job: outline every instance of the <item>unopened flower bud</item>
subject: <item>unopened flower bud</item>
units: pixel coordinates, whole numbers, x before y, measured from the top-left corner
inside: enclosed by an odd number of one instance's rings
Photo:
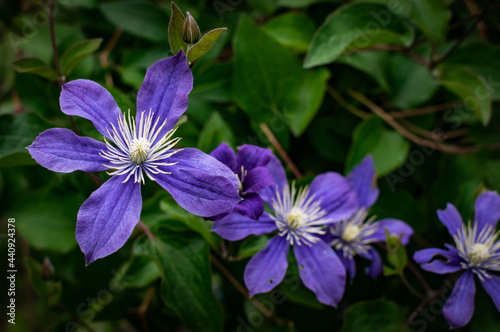
[[[184,26],[183,31],[183,39],[185,43],[190,44],[192,44],[197,43],[200,37],[200,30],[198,25],[195,20],[189,12],[187,12],[187,17],[186,17]]]
[[[43,281],[44,280],[50,280],[54,278],[55,273],[54,268],[49,258],[47,257],[45,257],[42,266],[42,272],[41,272]]]

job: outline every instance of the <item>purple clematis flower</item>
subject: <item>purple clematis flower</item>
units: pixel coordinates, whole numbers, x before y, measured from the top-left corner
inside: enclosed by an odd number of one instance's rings
[[[357,211],[350,217],[337,223],[332,224],[326,237],[329,242],[335,249],[337,253],[343,262],[345,267],[349,272],[351,279],[354,278],[356,271],[355,256],[359,256],[371,260],[371,266],[367,269],[367,273],[371,278],[375,278],[382,273],[382,264],[381,259],[378,253],[370,244],[377,242],[385,242],[386,238],[385,229],[387,229],[390,234],[398,237],[401,236],[401,244],[406,245],[409,241],[409,239],[413,232],[412,228],[403,221],[389,218],[376,221],[372,218],[366,220],[369,208],[374,204],[378,197],[379,192],[375,185],[376,176],[375,175],[374,162],[371,156],[367,156],[355,167],[347,177],[347,180],[351,185],[357,195],[358,203]]]
[[[88,264],[99,258],[105,257],[122,247],[139,221],[142,204],[140,187],[146,176],[167,190],[184,209],[196,215],[210,216],[224,212],[241,200],[238,194],[238,179],[231,170],[214,158],[196,149],[189,148],[172,150],[180,138],[172,138],[175,132],[174,126],[187,107],[187,97],[192,88],[193,79],[183,51],[175,56],[158,61],[149,68],[137,97],[137,118],[122,114],[110,93],[97,83],[87,80],[75,80],[64,85],[60,97],[61,110],[66,114],[80,116],[92,121],[97,130],[104,136],[105,143],[86,137],[79,137],[69,130],[60,128],[50,129],[40,134],[28,149],[34,159],[41,165],[53,171],[67,173],[77,170],[92,172],[107,170],[112,177],[91,195],[82,205],[77,216],[76,237]]]
[[[304,284],[315,293],[320,302],[335,307],[343,296],[346,280],[345,269],[340,260],[332,249],[321,237],[325,232],[324,226],[348,218],[355,210],[358,205],[356,195],[345,178],[338,173],[330,172],[319,175],[314,179],[309,187],[304,187],[297,190],[294,183],[290,186],[287,181],[284,169],[278,159],[272,156],[267,166],[276,183],[259,192],[264,200],[272,209],[273,213],[264,213],[257,222],[247,217],[239,216],[235,213],[214,223],[213,231],[229,240],[238,240],[252,234],[259,235],[277,231],[276,235],[269,240],[265,249],[256,254],[249,262],[245,270],[244,279],[251,296],[270,291],[282,281],[288,266],[287,256],[291,245],[299,267],[299,274]]]
[[[450,296],[443,307],[443,315],[452,328],[464,326],[470,321],[474,310],[474,301],[475,289],[474,274],[478,277],[486,292],[490,295],[499,312],[500,310],[500,276],[491,272],[500,271],[500,242],[498,238],[499,232],[495,232],[497,223],[500,218],[500,197],[496,192],[486,191],[479,195],[475,203],[475,217],[473,223],[469,222],[466,227],[457,209],[449,202],[445,210],[438,210],[438,216],[456,243],[456,248],[447,244],[447,250],[435,248],[420,250],[414,254],[414,259],[424,270],[439,274],[444,274],[464,271],[458,279]],[[438,259],[432,259],[436,257],[444,257],[444,260]]]
[[[264,211],[264,204],[262,198],[256,193],[275,182],[266,167],[271,158],[272,154],[271,150],[251,145],[244,145],[239,148],[236,155],[230,147],[225,143],[222,143],[209,154],[226,165],[237,175],[240,182],[239,191],[240,196],[243,200],[241,201],[227,212],[209,219],[216,221],[230,214],[234,210],[242,215],[257,221]]]

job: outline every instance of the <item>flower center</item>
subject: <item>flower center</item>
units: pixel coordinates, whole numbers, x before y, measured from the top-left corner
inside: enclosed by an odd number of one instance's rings
[[[130,149],[129,155],[132,162],[136,164],[141,164],[145,161],[146,161],[148,154],[150,150],[151,144],[146,138],[140,137],[142,138],[134,139],[132,142]]]
[[[478,263],[486,259],[489,255],[489,251],[487,246],[481,243],[477,243],[472,246],[472,247],[469,254],[469,258],[471,263]]]
[[[333,236],[333,239],[330,244],[336,249],[343,252],[344,257],[349,257],[351,258],[358,254],[366,254],[370,248],[369,244],[370,242],[370,236],[378,229],[378,225],[374,223],[375,217],[369,219],[365,221],[367,214],[367,212],[363,207],[348,219],[332,224],[330,228],[330,232]]]
[[[140,119],[136,123],[135,119],[131,117],[129,109],[128,116],[120,114],[118,121],[118,128],[111,122],[112,131],[108,131],[111,143],[104,137],[107,149],[99,154],[109,161],[109,165],[103,165],[110,169],[108,175],[125,175],[124,182],[129,180],[133,176],[135,182],[145,182],[144,173],[155,182],[154,175],[159,174],[171,174],[163,168],[177,164],[177,162],[167,162],[167,159],[181,150],[171,150],[181,138],[171,138],[177,128],[171,130],[164,134],[162,130],[168,121],[166,120],[160,125],[158,125],[159,120],[153,121],[154,113],[150,110],[146,116],[144,111],[140,115]]]
[[[291,189],[288,185],[284,186],[282,191],[276,190],[276,199],[273,199],[272,207],[274,211],[274,215],[269,215],[275,222],[279,230],[279,236],[285,236],[289,240],[291,245],[295,244],[299,245],[303,244],[310,245],[319,241],[319,235],[325,234],[324,225],[329,222],[329,219],[325,218],[326,212],[321,209],[320,202],[314,195],[310,195],[308,187],[301,188],[297,191],[293,183]]]
[[[287,221],[291,228],[297,229],[300,227],[305,216],[303,210],[297,207],[293,207],[288,215],[287,220]]]
[[[342,235],[342,239],[347,242],[351,242],[357,238],[360,234],[361,232],[361,228],[357,225],[348,224],[344,231]]]

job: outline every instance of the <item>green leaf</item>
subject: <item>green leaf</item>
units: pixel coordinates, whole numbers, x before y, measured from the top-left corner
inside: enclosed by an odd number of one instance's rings
[[[15,216],[19,234],[25,238],[32,246],[38,249],[51,251],[55,252],[66,253],[76,247],[77,243],[75,237],[75,226],[77,213],[84,199],[79,194],[75,193],[70,195],[57,193],[49,190],[43,190],[32,193],[11,209],[9,215]]]
[[[8,38],[4,38],[2,42],[0,42],[0,57],[2,60],[0,63],[0,77],[3,77],[0,81],[0,98],[2,98],[6,93],[10,91],[14,83],[14,79],[15,73],[12,67],[11,63],[16,57],[14,48]]]
[[[183,40],[182,35],[185,22],[185,18],[183,14],[176,4],[172,0],[171,5],[172,16],[171,15],[168,27],[169,44],[173,54],[176,54],[183,48],[187,45]]]
[[[288,275],[288,274],[284,281],[279,284],[279,288],[283,293],[286,298],[290,301],[313,309],[321,309],[325,307],[320,303],[318,301],[314,293],[303,285],[298,275]]]
[[[262,28],[266,32],[286,47],[298,52],[305,52],[309,49],[309,44],[314,34],[316,27],[314,21],[304,14],[296,13],[287,13],[274,18],[267,22]]]
[[[38,58],[22,58],[11,63],[15,70],[21,73],[30,73],[38,75],[43,77],[51,81],[57,81],[57,75],[56,71],[45,63],[45,62]]]
[[[450,57],[445,60],[444,64],[452,66],[456,66],[465,67],[479,74],[486,79],[491,90],[492,98],[496,100],[500,99],[500,47],[490,43],[474,41],[463,46],[456,50]]]
[[[49,128],[47,122],[38,115],[34,113],[24,113],[22,114],[14,115],[8,114],[0,116],[0,132],[2,133],[0,136],[0,165],[5,167],[9,166],[32,165],[36,163],[31,157],[26,149],[42,131]]]
[[[273,13],[277,8],[277,4],[279,0],[249,0],[250,4],[258,10],[263,13],[267,15],[269,15]]]
[[[259,237],[255,237],[244,240],[239,248],[238,253],[238,258],[242,259],[254,256],[256,253],[264,249],[269,239],[267,236],[257,236]]]
[[[168,17],[164,11],[154,4],[149,2],[134,0],[119,1],[104,3],[99,7],[104,16],[114,25],[135,36],[156,42],[166,42],[168,38],[167,27]]]
[[[134,251],[135,255],[143,255],[153,257],[160,268],[162,276],[161,298],[179,317],[188,327],[195,331],[208,332],[222,331],[222,308],[216,299],[212,289],[208,249],[205,241],[190,232],[174,232],[163,227],[158,229],[154,243],[145,236],[135,244]]]
[[[391,13],[386,6],[376,4],[362,3],[354,3],[345,5],[333,12],[318,30],[312,42],[304,64],[304,68],[309,68],[330,63],[334,61],[345,52],[350,50],[367,48],[372,46],[381,44],[400,45],[406,45],[412,40],[412,32],[405,25],[401,18]]]
[[[196,61],[209,51],[219,38],[228,28],[218,28],[213,30],[212,30],[207,33],[193,46],[189,50],[187,54],[188,60],[192,63],[196,62]]]
[[[214,233],[211,232],[208,226],[208,222],[205,222],[202,218],[189,213],[175,203],[164,200],[160,201],[160,209],[167,214],[168,217],[178,221],[180,221],[187,225],[192,230],[200,234],[211,247],[216,247],[217,244]]]
[[[161,277],[161,272],[156,262],[150,256],[135,256],[122,265],[116,275],[120,277],[118,284],[126,288],[141,288],[147,286],[157,279]]]
[[[288,99],[294,107],[294,109],[286,109],[286,114],[289,120],[289,125],[292,132],[296,136],[300,136],[307,128],[313,119],[322,103],[325,91],[325,87],[326,83],[330,77],[330,72],[323,68],[315,71],[304,72],[301,83],[295,86],[291,86],[290,94]]]
[[[197,146],[201,150],[208,153],[215,149],[220,143],[225,142],[230,146],[234,146],[234,136],[230,127],[219,114],[220,113],[214,111],[211,115],[209,119],[204,126],[200,133]]]
[[[349,146],[345,142],[349,142],[352,132],[358,123],[358,119],[353,117],[352,115],[344,110],[335,109],[334,111],[330,111],[329,114],[316,117],[310,126],[307,132],[309,141],[322,158],[341,164],[345,162],[347,155]],[[343,133],[344,130],[348,133]]]
[[[395,131],[384,128],[384,123],[380,118],[373,116],[360,124],[355,130],[353,136],[353,142],[350,149],[346,163],[346,174],[368,154],[371,154],[373,158],[377,175],[381,176],[394,170],[405,161],[409,152],[410,145],[405,138]]]
[[[500,161],[488,161],[485,166],[486,172],[486,176],[489,183],[497,192],[500,192]]]
[[[338,3],[342,1],[340,0],[278,0],[278,6],[287,7],[297,8],[303,7],[307,7],[315,3],[328,2]]]
[[[445,3],[441,0],[421,0],[417,1],[412,1],[413,8],[411,16],[413,20],[419,28],[432,42],[438,44],[444,42],[447,32],[447,28],[451,15]]]
[[[255,123],[266,122],[276,127],[276,131],[280,131],[283,122],[288,124],[294,135],[300,136],[307,127],[318,110],[324,96],[324,86],[329,76],[329,72],[325,70],[310,71],[302,69],[297,57],[282,45],[252,23],[246,16],[242,16],[235,36],[235,63],[233,93],[236,101]]]
[[[413,0],[396,0],[398,1],[390,0],[352,0],[352,3],[363,3],[378,4],[386,6],[390,10],[391,14],[393,13],[401,17],[409,19],[411,13]]]
[[[383,300],[377,300],[373,301],[365,301],[359,302],[349,307],[344,314],[344,322],[339,332],[411,332],[411,329],[403,326],[405,320],[405,316],[399,305],[391,301]]]
[[[77,43],[68,48],[61,58],[60,63],[62,74],[67,77],[72,72],[75,67],[79,64],[88,56],[97,50],[102,42],[102,38],[99,38],[82,41]]]
[[[36,162],[27,151],[19,151],[7,155],[0,158],[0,167],[10,167],[26,165],[34,165],[37,163]]]
[[[232,102],[231,93],[232,74],[233,64],[230,62],[227,63],[219,63],[211,64],[200,69],[200,67],[196,67],[193,72],[194,80],[194,84],[189,101],[190,105],[188,108],[190,117],[193,113],[191,107],[191,103],[198,103],[202,101],[221,102]]]
[[[106,90],[108,90],[113,97],[117,104],[119,108],[123,111],[130,109],[134,109],[136,104],[132,102],[129,95],[125,93],[117,87],[116,86],[110,87],[111,86],[106,86]]]
[[[341,62],[351,66],[372,76],[379,85],[391,96],[391,100],[398,108],[405,109],[414,107],[425,102],[430,99],[439,86],[427,68],[400,54],[385,52],[366,51],[354,54],[341,58]]]
[[[440,82],[445,88],[465,101],[465,104],[475,112],[478,119],[486,126],[489,122],[491,118],[492,107],[491,106],[491,88],[488,83],[483,77],[467,68],[447,65],[444,65],[439,67],[442,71],[439,78]]]

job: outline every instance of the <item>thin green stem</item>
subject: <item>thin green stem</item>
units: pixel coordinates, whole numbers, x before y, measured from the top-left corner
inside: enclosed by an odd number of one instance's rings
[[[410,292],[417,297],[422,300],[427,297],[421,294],[409,283],[404,274],[404,272],[402,272],[399,274],[401,279]]]

